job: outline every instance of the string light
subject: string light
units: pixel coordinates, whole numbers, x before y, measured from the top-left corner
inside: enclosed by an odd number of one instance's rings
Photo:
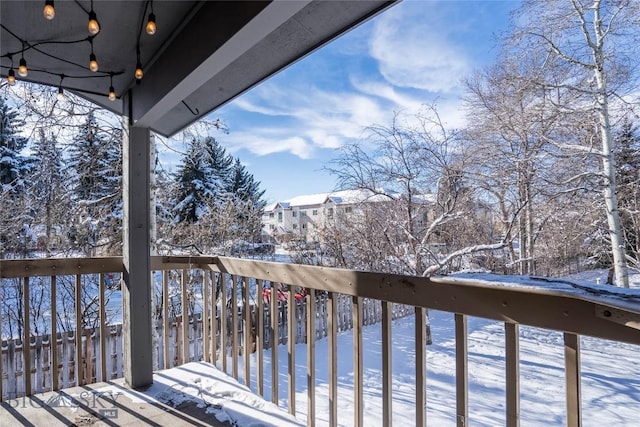
[[[64,92],[62,87],[62,83],[65,76],[63,73],[61,76],[60,74],[60,83],[58,88],[57,99],[61,101],[64,100]]]
[[[110,84],[108,97],[110,101],[115,101],[116,97],[116,94],[113,85],[113,73],[111,73],[110,78]]]
[[[11,68],[8,73],[7,80],[8,84],[12,86],[15,85],[16,82],[15,73],[13,69],[14,68]]]
[[[89,37],[89,41],[91,46],[91,52],[90,56],[89,69],[93,72],[97,72],[99,68],[99,66],[95,55],[93,49],[93,37]]]
[[[154,35],[156,31],[157,27],[156,26],[156,22],[155,13],[151,12],[148,17],[148,21],[146,27],[146,33],[150,35]]]
[[[23,58],[21,58],[19,62],[19,66],[18,71],[19,76],[23,77],[27,77],[28,73],[27,64],[25,59]]]
[[[88,30],[91,35],[96,35],[100,30],[100,26],[97,19],[97,16],[93,9],[93,0],[91,0],[91,11],[90,9],[89,15]]]
[[[135,73],[135,78],[139,80],[142,79],[142,78],[144,74],[141,63],[139,62],[137,62]]]
[[[45,19],[49,20],[53,20],[55,16],[54,1],[52,0],[47,0],[46,2],[45,0],[45,5],[43,11],[43,15]]]
[[[66,76],[44,69],[35,68],[29,71],[24,54],[26,50],[37,49],[40,45],[49,44],[71,44],[89,41],[91,46],[89,61],[89,70],[94,73],[98,73],[99,67],[93,44],[93,39],[101,30],[94,7],[93,0],[88,13],[89,21],[87,27],[90,35],[86,38],[77,40],[64,41],[48,40],[29,43],[12,32],[3,25],[3,29],[16,38],[22,43],[22,49],[15,52],[7,52],[1,56],[12,60],[6,77],[8,85],[16,85],[17,77],[26,78],[30,71],[60,76],[61,78],[58,88],[58,99],[64,99],[64,89],[61,81]],[[144,17],[148,9],[146,7],[141,17],[137,45],[137,60],[134,75],[136,80],[141,80],[144,75],[140,51],[140,36],[144,27],[147,34],[154,35],[157,31],[156,17],[153,8],[153,0],[147,0],[147,7],[151,7],[145,27]],[[107,96],[110,101],[114,101],[118,98],[113,83],[113,76],[122,74],[124,72],[104,71],[92,77],[99,78],[110,76],[110,84]],[[48,20],[54,20],[56,13],[53,0],[46,0],[42,9],[43,17]],[[21,52],[18,68],[14,68],[14,63],[11,56]],[[50,55],[53,58],[64,61],[86,70],[84,65]],[[91,77],[87,75],[70,75],[71,79]],[[80,89],[73,89],[98,95],[101,93]]]

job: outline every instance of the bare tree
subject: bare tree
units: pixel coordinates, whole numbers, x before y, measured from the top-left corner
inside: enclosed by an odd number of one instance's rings
[[[329,223],[323,237],[336,262],[347,267],[357,266],[376,271],[386,271],[427,276],[447,270],[454,260],[467,259],[479,252],[490,252],[506,246],[502,240],[496,242],[490,226],[474,228],[473,233],[460,233],[483,210],[474,197],[474,189],[466,174],[466,153],[455,132],[446,129],[434,107],[428,107],[414,118],[413,124],[401,124],[401,116],[396,115],[390,127],[374,126],[369,129],[369,138],[361,143],[344,147],[339,158],[334,161],[329,170],[338,177],[339,185],[344,188],[354,188],[367,191],[370,195],[351,216],[337,217]]]
[[[640,10],[640,3],[636,0],[607,1],[603,0],[552,0],[544,2],[527,0],[516,16],[514,33],[508,39],[512,53],[518,57],[524,57],[534,52],[543,53],[546,59],[540,65],[546,72],[538,74],[536,83],[548,93],[565,93],[567,101],[555,106],[558,110],[581,116],[583,120],[593,118],[597,131],[598,154],[602,162],[601,171],[604,203],[617,286],[629,287],[627,263],[618,207],[616,175],[615,147],[612,130],[618,104],[629,97],[637,87],[637,47],[640,36],[637,17]],[[556,146],[589,153],[592,148],[561,137],[548,139]]]

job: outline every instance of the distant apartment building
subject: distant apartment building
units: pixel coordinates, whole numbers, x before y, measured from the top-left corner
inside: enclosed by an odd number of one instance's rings
[[[298,196],[286,201],[278,202],[266,208],[264,212],[262,221],[263,227],[263,240],[276,243],[284,243],[292,241],[307,242],[320,242],[320,232],[324,226],[338,215],[355,215],[363,203],[370,203],[390,201],[399,196],[394,193],[386,193],[392,195],[380,195],[368,190],[345,190],[335,192]]]

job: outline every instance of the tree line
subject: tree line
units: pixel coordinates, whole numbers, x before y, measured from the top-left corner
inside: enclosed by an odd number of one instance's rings
[[[70,256],[93,256],[120,255],[122,242],[122,144],[123,132],[118,121],[78,99],[68,101],[74,109],[84,110],[83,120],[73,126],[72,135],[67,141],[58,140],[59,129],[43,121],[28,139],[24,135],[25,120],[8,101],[0,97],[0,187],[3,202],[0,208],[0,258],[18,258],[59,255]],[[157,229],[155,239],[157,252],[174,252],[180,248],[194,248],[200,252],[209,252],[215,249],[228,247],[228,242],[238,240],[254,241],[260,236],[260,223],[264,202],[260,184],[238,159],[230,155],[214,137],[194,137],[186,142],[187,149],[182,155],[175,172],[166,171],[159,162],[154,170]]]

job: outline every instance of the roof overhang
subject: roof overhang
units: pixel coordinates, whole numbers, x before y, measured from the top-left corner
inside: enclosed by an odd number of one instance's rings
[[[170,136],[343,33],[390,6],[394,1],[367,0],[307,1],[93,1],[93,9],[97,14],[101,29],[92,42],[101,69],[93,74],[88,68],[90,49],[87,26],[90,0],[55,1],[56,17],[50,21],[44,19],[42,13],[44,1],[4,1],[0,2],[1,36],[1,75],[6,77],[12,64],[15,70],[23,53],[30,71],[25,80],[53,86],[60,85],[118,114],[126,114],[137,125],[150,128],[161,135]],[[157,33],[151,37],[142,30],[152,4],[157,21]],[[139,51],[145,77],[138,81],[133,77]],[[109,101],[107,95],[112,81],[118,97],[116,101]]]

